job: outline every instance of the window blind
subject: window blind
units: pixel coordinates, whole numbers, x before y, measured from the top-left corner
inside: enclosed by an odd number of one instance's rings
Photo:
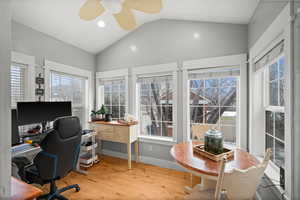
[[[226,77],[234,76],[238,76],[240,75],[240,71],[239,67],[225,67],[221,68],[213,68],[209,69],[195,70],[189,71],[189,72],[188,76],[189,80],[195,80],[209,78]]]
[[[284,40],[283,40],[279,43],[255,63],[254,67],[254,71],[257,71],[265,66],[279,56],[284,52]]]
[[[11,90],[11,105],[12,107],[16,107],[17,106],[17,102],[24,101],[25,99],[25,75],[26,65],[14,63],[12,63],[11,68],[11,72],[10,76],[11,80],[10,84]]]
[[[85,122],[86,92],[86,78],[61,73],[57,72],[51,72],[51,85],[50,100],[53,101],[71,101],[72,105],[73,115],[79,117],[81,122]]]

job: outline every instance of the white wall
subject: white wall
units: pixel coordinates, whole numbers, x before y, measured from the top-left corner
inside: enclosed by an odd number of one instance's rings
[[[247,25],[222,24],[216,23],[195,22],[174,20],[159,20],[143,25],[135,31],[126,36],[103,51],[97,57],[97,71],[102,71],[147,65],[154,65],[163,63],[178,62],[180,67],[184,60],[198,59],[245,53],[247,52]],[[152,157],[163,160],[173,160],[170,154],[171,145],[156,144],[149,142],[140,144],[141,156]],[[178,116],[177,122],[178,138],[178,142],[183,141],[183,134],[187,134],[182,125],[183,117],[183,113],[182,106],[178,106],[177,110]],[[117,143],[103,142],[104,149],[120,152],[126,152],[126,146]],[[182,72],[178,72],[178,83],[177,87],[179,92],[177,101],[178,105],[182,105]],[[137,52],[132,52],[129,47],[134,44],[138,49]],[[193,36],[194,33],[198,33],[200,37],[196,40]]]
[[[1,96],[0,105],[0,199],[4,199],[10,195],[10,185],[11,163],[10,151],[11,141],[11,136],[10,132],[11,128],[10,123],[10,107],[10,95],[9,84],[10,80],[9,76],[10,70],[10,60],[11,30],[11,18],[10,13],[11,9],[10,0],[0,0],[0,25],[1,29],[0,34],[0,98]]]
[[[12,50],[18,52],[23,53],[28,55],[35,56],[36,64],[42,66],[44,63],[44,59],[46,59],[57,62],[63,64],[72,66],[77,67],[88,70],[93,71],[95,70],[95,56],[89,53],[71,45],[58,40],[48,35],[44,34],[26,26],[19,23],[12,21]]]

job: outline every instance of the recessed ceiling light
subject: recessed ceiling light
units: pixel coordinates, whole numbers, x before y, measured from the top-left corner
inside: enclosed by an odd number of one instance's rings
[[[137,47],[135,45],[131,45],[130,48],[132,52],[136,52],[137,51]]]
[[[101,21],[98,21],[97,25],[99,26],[97,27],[103,28],[107,25],[106,24],[103,20],[99,20]]]
[[[194,33],[193,36],[195,39],[199,39],[200,38],[200,34],[198,33]]]

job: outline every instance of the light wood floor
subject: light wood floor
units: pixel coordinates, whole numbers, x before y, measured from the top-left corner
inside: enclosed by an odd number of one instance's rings
[[[60,188],[72,184],[79,184],[82,190],[78,193],[72,191],[68,191],[62,194],[72,200],[101,200],[99,199],[111,200],[182,200],[184,195],[183,187],[189,184],[189,174],[187,173],[177,171],[139,163],[133,162],[132,170],[127,170],[127,160],[120,159],[111,157],[103,156],[101,162],[88,170],[88,174],[87,176],[76,173],[72,173],[57,183]]]

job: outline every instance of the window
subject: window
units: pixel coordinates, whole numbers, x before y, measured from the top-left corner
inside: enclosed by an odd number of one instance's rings
[[[201,70],[194,72],[192,70],[189,74],[189,110],[190,118],[189,122],[190,128],[190,138],[194,140],[202,140],[205,132],[214,127],[224,133],[225,142],[236,143],[238,111],[238,106],[237,102],[239,93],[238,91],[239,79],[239,69],[237,68],[230,69],[220,68],[221,69]]]
[[[14,63],[12,63],[11,68],[11,105],[12,107],[16,107],[17,106],[17,102],[24,101],[25,99],[25,77],[26,65]]]
[[[81,77],[55,72],[51,72],[50,84],[51,84],[50,100],[53,101],[71,101],[72,103],[72,108],[73,114],[74,116],[78,116],[81,122],[81,123],[85,123],[88,119],[86,119],[86,85],[86,79]]]
[[[142,77],[138,77],[137,85],[138,91],[138,106],[139,110],[140,132],[142,136],[158,137],[171,138],[173,137],[173,131],[174,127],[173,120],[173,108],[174,110],[173,97],[174,88],[173,83],[173,75],[162,75],[160,76]]]
[[[266,91],[268,91],[266,97],[267,97],[266,101],[267,105],[266,104],[265,119],[265,149],[270,148],[272,149],[273,153],[272,161],[276,166],[284,168],[285,164],[285,129],[284,122],[285,124],[284,101],[284,68],[285,64],[283,56],[278,56],[274,61],[267,65],[266,70],[267,74],[266,79],[266,87],[267,85]]]
[[[113,120],[124,119],[127,108],[126,105],[126,92],[125,79],[121,79],[117,80],[107,80],[103,81],[104,89],[104,105],[109,113],[113,114],[112,115]]]

